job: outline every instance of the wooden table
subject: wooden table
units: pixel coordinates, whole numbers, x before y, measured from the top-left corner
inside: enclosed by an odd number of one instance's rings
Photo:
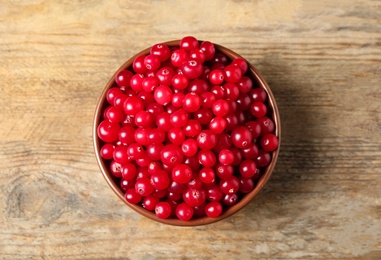
[[[0,259],[124,259],[381,259],[381,0],[303,1],[299,0],[279,1],[168,1],[81,1],[11,0],[0,3],[0,102],[2,109],[0,116]],[[169,226],[153,222],[138,215],[117,199],[104,180],[94,158],[92,139],[92,123],[96,102],[104,86],[114,71],[133,54],[155,43],[179,38],[190,35],[226,46],[241,54],[261,71],[273,90],[281,113],[283,135],[280,157],[272,178],[261,194],[238,214],[215,224],[193,228]]]

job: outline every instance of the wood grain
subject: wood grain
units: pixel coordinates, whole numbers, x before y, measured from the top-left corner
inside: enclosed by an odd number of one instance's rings
[[[276,0],[262,1],[231,0],[227,1],[113,1],[97,0],[89,1],[7,0],[1,2],[0,15],[0,105],[2,109],[0,117],[0,259],[301,259],[381,259],[381,253],[381,73],[381,2],[377,0],[329,1]],[[269,83],[277,99],[281,115],[283,136],[280,157],[273,176],[263,192],[243,210],[228,219],[211,225],[194,228],[174,227],[155,223],[137,215],[121,203],[108,187],[96,164],[92,144],[92,119],[98,97],[109,78],[122,63],[135,53],[157,42],[181,38],[186,35],[191,35],[221,44],[241,54],[260,70]]]

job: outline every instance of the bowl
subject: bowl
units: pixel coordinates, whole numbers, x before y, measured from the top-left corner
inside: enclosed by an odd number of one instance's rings
[[[126,201],[123,190],[121,189],[119,179],[112,174],[109,169],[109,162],[101,157],[100,150],[104,142],[97,137],[97,128],[103,117],[103,111],[107,106],[106,94],[109,89],[116,86],[115,77],[119,71],[127,69],[132,69],[132,65],[135,58],[141,55],[146,55],[150,53],[150,47],[149,47],[130,58],[114,73],[104,88],[99,98],[96,108],[93,123],[93,141],[96,159],[104,178],[109,186],[119,199],[123,201],[126,205],[136,212],[154,221],[166,224],[178,226],[196,226],[214,223],[233,215],[243,208],[258,195],[268,181],[273,171],[277,161],[281,136],[281,127],[279,113],[274,96],[269,86],[256,68],[247,61],[248,66],[248,70],[245,75],[251,78],[256,87],[262,88],[267,94],[268,117],[273,120],[275,127],[274,134],[278,137],[279,144],[277,149],[270,153],[271,157],[271,161],[262,171],[253,190],[242,197],[239,202],[223,211],[222,214],[214,218],[206,216],[185,221],[174,218],[168,218],[164,219],[157,217],[155,213],[147,210],[140,205],[130,203]],[[242,58],[242,56],[227,48],[214,43],[216,52],[220,52],[232,60],[236,58]],[[180,40],[174,40],[162,43],[170,47],[176,47],[180,45]]]

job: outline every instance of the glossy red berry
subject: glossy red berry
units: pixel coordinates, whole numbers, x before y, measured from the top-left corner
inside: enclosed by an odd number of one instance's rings
[[[126,191],[125,196],[126,201],[132,204],[136,204],[139,203],[142,197],[134,188],[130,188]]]
[[[163,190],[168,188],[170,184],[170,180],[167,172],[163,170],[159,170],[151,174],[150,179],[153,186],[156,190]]]
[[[250,111],[253,116],[257,118],[260,118],[266,115],[267,111],[267,108],[265,104],[261,102],[256,101],[252,103],[250,107]]]
[[[189,157],[193,156],[197,153],[198,149],[198,145],[197,141],[192,138],[184,141],[181,146],[182,151],[184,155]]]
[[[250,178],[254,176],[256,172],[257,167],[256,166],[255,162],[251,160],[245,160],[243,161],[242,161],[239,167],[239,171],[242,177],[246,178]]]
[[[130,85],[130,81],[133,75],[133,73],[131,71],[127,70],[122,70],[118,72],[115,78],[115,81],[119,87],[129,87]]]
[[[157,56],[161,62],[165,61],[169,59],[171,54],[170,49],[167,45],[163,44],[156,44],[152,46],[150,50],[150,54]]]
[[[218,157],[219,162],[225,165],[229,165],[233,163],[234,159],[234,154],[230,151],[232,150],[226,149],[224,149],[220,151]]]
[[[200,132],[200,133],[197,137],[198,147],[204,150],[210,150],[216,145],[217,141],[216,135],[211,131],[209,130],[204,130]]]
[[[270,133],[263,135],[260,141],[261,146],[265,151],[270,152],[275,150],[278,146],[278,139],[274,134]]]
[[[213,169],[211,168],[205,167],[201,169],[199,173],[199,177],[200,179],[203,183],[208,184],[215,182],[215,173]]]
[[[167,144],[163,149],[161,153],[161,161],[165,164],[171,167],[173,167],[181,163],[182,163],[184,157],[181,149],[179,146],[172,144]]]
[[[200,45],[200,50],[202,50],[204,52],[205,56],[205,60],[210,60],[214,57],[215,53],[215,49],[214,44],[209,41],[203,41]]]
[[[123,107],[125,114],[131,116],[135,116],[136,114],[137,113],[144,109],[144,104],[142,99],[138,97],[134,96],[130,96],[129,98],[128,96],[123,105]]]
[[[153,186],[151,181],[149,178],[143,177],[144,178],[137,179],[135,185],[135,190],[139,195],[144,196],[148,196],[154,192],[154,186]]]
[[[195,60],[188,60],[184,62],[183,62],[181,66],[182,73],[190,79],[195,79],[201,75],[203,71],[203,68],[202,63],[199,62]]]
[[[162,219],[166,219],[171,215],[172,209],[171,205],[168,202],[164,201],[160,201],[162,202],[158,202],[155,207],[155,213],[157,217]]]
[[[185,95],[182,104],[184,109],[188,112],[194,112],[198,110],[200,110],[199,109],[201,105],[201,99],[197,94],[193,93],[189,93]]]
[[[192,170],[188,165],[184,164],[179,164],[175,166],[172,171],[172,180],[176,182],[181,184],[185,184],[187,183],[191,180],[192,176]]]
[[[207,216],[212,218],[216,218],[220,216],[223,210],[222,204],[220,202],[216,201],[211,201],[213,202],[209,202],[205,207],[205,211]]]
[[[168,86],[164,85],[159,85],[161,86],[156,87],[154,91],[154,98],[157,103],[161,105],[165,105],[171,102],[172,98],[173,92]]]
[[[215,116],[222,117],[226,116],[229,112],[229,105],[227,101],[222,99],[218,99],[212,106],[212,110]]]
[[[119,131],[120,127],[118,123],[113,123],[107,120],[104,120],[98,125],[97,130],[97,134],[99,138],[105,142],[109,142],[110,143],[115,141],[118,139]]]
[[[198,152],[198,158],[200,163],[205,167],[211,167],[215,165],[216,163],[216,158],[215,154],[212,151],[208,150],[202,150]]]
[[[185,203],[179,203],[181,204],[177,205],[175,212],[178,219],[185,221],[189,221],[193,216],[193,208],[187,204]]]
[[[231,138],[233,145],[234,145],[239,148],[245,148],[249,146],[253,139],[252,140],[252,135],[250,131],[247,127],[243,126],[239,126],[233,130],[231,134]]]
[[[199,44],[198,40],[195,37],[191,36],[185,36],[187,37],[183,37],[180,42],[180,48],[185,50],[185,51],[189,52],[197,48],[198,48]]]
[[[172,52],[170,59],[173,66],[177,67],[181,67],[182,64],[189,59],[189,55],[186,50],[182,49],[179,49]]]
[[[225,118],[216,116],[218,117],[215,117],[210,121],[209,126],[210,131],[211,131],[215,134],[219,134],[223,132],[225,129],[227,125],[227,122]]]
[[[107,143],[105,144],[101,147],[100,154],[103,159],[109,160],[113,158],[113,154],[115,147],[114,145],[110,143]],[[195,140],[193,141],[197,143]]]
[[[233,176],[231,176],[231,177],[227,179],[223,179],[221,180],[219,185],[222,192],[226,194],[233,194],[237,192],[239,188],[240,183],[237,177]]]

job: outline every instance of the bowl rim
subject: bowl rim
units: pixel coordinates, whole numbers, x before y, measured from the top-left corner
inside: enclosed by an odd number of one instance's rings
[[[270,178],[276,165],[279,154],[281,142],[281,127],[279,110],[272,92],[269,86],[260,73],[250,62],[235,52],[219,44],[213,43],[217,51],[224,53],[229,59],[240,58],[245,59],[248,65],[248,72],[252,80],[256,80],[259,87],[265,90],[268,96],[267,101],[272,109],[271,116],[275,125],[275,134],[278,138],[279,143],[277,149],[271,153],[271,161],[258,181],[252,191],[246,194],[240,199],[238,203],[228,208],[217,218],[211,218],[206,216],[185,221],[174,218],[161,219],[156,216],[154,212],[149,211],[138,205],[128,203],[124,198],[124,194],[118,185],[113,181],[115,177],[107,170],[107,165],[100,155],[101,140],[97,137],[97,128],[101,120],[101,116],[105,105],[107,104],[105,97],[108,90],[115,85],[115,76],[122,70],[129,68],[136,57],[148,54],[151,46],[137,53],[131,57],[119,67],[108,81],[98,99],[93,119],[93,127],[92,131],[93,139],[93,146],[96,159],[103,176],[109,186],[117,196],[121,200],[134,211],[150,219],[160,223],[176,226],[199,226],[214,223],[227,218],[241,210],[258,195]],[[180,40],[173,40],[160,43],[172,47],[179,46]],[[203,40],[198,41],[203,43]]]

